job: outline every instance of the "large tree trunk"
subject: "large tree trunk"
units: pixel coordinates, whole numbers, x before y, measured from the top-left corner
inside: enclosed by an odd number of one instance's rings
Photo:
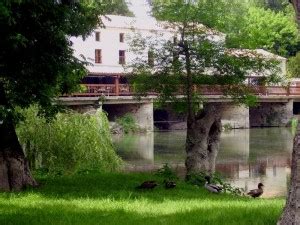
[[[286,207],[285,205],[284,211],[278,223],[280,225],[296,225],[300,224],[300,124],[297,128],[297,130],[296,135],[294,139],[294,143],[292,156],[291,177],[291,181],[287,198]]]
[[[300,0],[289,0],[289,3],[290,1],[293,5],[296,13],[296,18],[299,25],[300,23]]]
[[[221,108],[219,105],[208,104],[204,108],[200,114],[190,118],[188,121],[186,143],[186,149],[187,157],[185,162],[187,171],[187,179],[190,174],[200,172],[204,172],[213,173],[215,170],[215,160],[218,153],[221,131]]]
[[[291,179],[286,205],[280,219],[278,223],[278,225],[296,225],[300,224],[300,125],[298,125],[295,138],[294,137],[294,142],[292,155],[291,178]],[[300,0],[288,0],[293,4],[296,14],[296,18],[299,25],[300,23]]]
[[[13,190],[18,191],[22,189],[27,186],[36,186],[37,183],[32,176],[30,172],[28,164],[21,146],[19,143],[12,120],[11,120],[9,115],[4,118],[0,119],[0,190],[9,191]],[[0,106],[4,106],[4,108],[8,106],[8,104],[5,98],[5,94],[0,84]]]

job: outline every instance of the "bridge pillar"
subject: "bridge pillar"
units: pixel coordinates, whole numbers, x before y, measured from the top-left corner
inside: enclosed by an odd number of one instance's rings
[[[235,129],[238,128],[249,128],[249,108],[248,108],[244,106],[239,106],[232,103],[224,103],[223,107],[222,118],[222,126],[227,125]]]
[[[135,103],[128,103],[124,104],[120,103],[116,104],[109,104],[103,103],[103,110],[107,112],[109,121],[115,121],[116,118],[121,117],[128,113],[132,115],[136,122],[139,127],[147,131],[153,131],[154,126],[153,123],[153,101],[147,101]]]
[[[148,103],[143,103],[139,104],[137,108],[133,110],[133,115],[136,120],[136,121],[140,128],[144,129],[147,131],[153,131],[154,127],[153,118],[153,103],[152,101]]]
[[[293,116],[293,99],[292,101],[291,99],[286,102],[262,102],[256,107],[251,107],[250,110],[250,126],[253,127],[273,127],[286,126],[289,122],[290,120]]]

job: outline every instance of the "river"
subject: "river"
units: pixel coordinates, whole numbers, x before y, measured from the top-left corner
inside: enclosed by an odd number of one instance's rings
[[[264,197],[285,196],[287,192],[287,187],[290,176],[291,155],[293,143],[293,136],[289,128],[256,128],[254,129],[237,129],[222,133],[221,138],[220,150],[216,162],[216,170],[224,176],[228,182],[237,187],[244,188],[246,191],[255,188],[260,181],[265,185]],[[152,171],[162,167],[166,163],[172,166],[182,177],[184,173],[184,168],[185,152],[184,148],[186,131],[170,131],[168,132],[158,132],[117,136],[113,137],[118,153],[125,162],[123,170],[130,171]]]

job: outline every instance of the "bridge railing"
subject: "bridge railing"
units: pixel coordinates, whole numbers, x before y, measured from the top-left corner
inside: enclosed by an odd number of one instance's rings
[[[85,86],[85,90],[83,92],[77,93],[72,94],[72,96],[129,96],[134,95],[134,92],[132,86],[128,84],[82,84]],[[300,86],[289,86],[285,87],[281,86],[251,86],[251,90],[255,94],[261,96],[300,96]],[[198,86],[194,86],[194,90],[204,95],[223,95],[224,86],[218,85],[200,85]],[[152,95],[156,93],[151,93]]]

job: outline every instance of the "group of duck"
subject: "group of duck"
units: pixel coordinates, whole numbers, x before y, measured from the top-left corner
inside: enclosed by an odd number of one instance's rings
[[[205,189],[213,193],[218,193],[222,192],[223,188],[221,186],[211,183],[211,177],[209,176],[205,176],[205,179],[206,181],[204,185]],[[259,183],[257,189],[250,190],[247,194],[248,195],[254,198],[259,197],[263,194],[263,189],[264,185],[261,183]],[[152,181],[145,181],[140,185],[135,188],[139,189],[153,189],[157,186],[159,185],[156,181],[150,180]],[[176,187],[176,182],[167,180],[164,180],[164,187],[167,189],[171,189]]]
[[[156,181],[150,180],[152,181],[146,181],[144,182],[140,185],[135,188],[139,189],[152,189],[159,185]],[[165,181],[163,182],[166,189],[171,189],[176,187],[176,182],[167,180],[163,180]]]

